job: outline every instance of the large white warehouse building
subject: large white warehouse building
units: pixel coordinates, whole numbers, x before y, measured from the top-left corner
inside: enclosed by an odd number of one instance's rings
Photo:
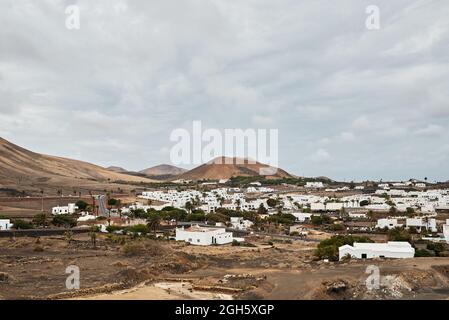
[[[348,254],[352,257],[360,259],[381,258],[413,258],[415,253],[415,249],[407,242],[394,242],[393,241],[386,243],[354,243],[353,246],[346,245],[339,247],[339,259],[341,260]]]

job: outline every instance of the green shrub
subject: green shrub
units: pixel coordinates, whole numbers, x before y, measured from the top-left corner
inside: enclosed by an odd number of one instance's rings
[[[311,220],[312,224],[315,225],[319,225],[328,224],[332,222],[332,220],[329,216],[323,215],[312,215]]]
[[[123,228],[119,226],[110,225],[106,227],[106,229],[108,232],[109,233],[114,233],[114,232],[122,230]]]
[[[24,220],[20,219],[17,219],[13,221],[13,228],[19,230],[33,229],[34,228],[33,224]]]
[[[434,257],[435,255],[436,254],[432,251],[425,249],[419,249],[415,251],[415,257]]]
[[[130,233],[139,234],[147,235],[150,231],[147,225],[140,224],[126,228],[126,231]]]
[[[391,241],[407,241],[407,242],[411,241],[411,236],[409,232],[403,228],[395,228],[388,231],[388,240]]]
[[[76,220],[73,216],[63,214],[65,215],[57,215],[53,218],[52,223],[54,225],[60,227],[70,228],[75,226],[77,225],[77,221]]]

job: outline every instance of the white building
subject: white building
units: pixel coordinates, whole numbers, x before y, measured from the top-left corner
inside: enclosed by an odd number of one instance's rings
[[[433,219],[413,218],[410,218],[406,219],[406,227],[408,228],[412,227],[416,228],[420,233],[422,231],[420,230],[424,227],[429,231],[433,232],[437,232],[436,219],[432,218]]]
[[[0,231],[10,230],[12,228],[13,224],[11,224],[10,219],[0,219]]]
[[[413,258],[415,253],[415,249],[407,242],[389,242],[387,243],[354,243],[353,246],[346,245],[339,247],[339,259],[341,260],[348,254],[352,257],[360,259],[381,258]]]
[[[389,219],[385,218],[387,219],[379,219],[377,222],[376,228],[383,229],[385,228],[392,229],[399,227],[403,227],[401,226],[403,225],[398,223],[398,219]]]
[[[319,202],[317,203],[311,203],[310,206],[311,210],[314,211],[325,211],[326,209],[326,207],[324,203]]]
[[[71,203],[69,203],[68,206],[61,206],[53,207],[52,209],[52,213],[53,215],[66,214],[74,214],[78,208],[75,204]]]
[[[314,189],[324,188],[323,182],[306,182],[305,188],[316,188]]]
[[[291,214],[296,217],[296,222],[302,222],[310,221],[311,219],[312,214],[311,213],[295,212]]]
[[[367,218],[367,215],[364,213],[360,213],[354,212],[356,213],[348,213],[349,217],[355,219],[363,219]]]
[[[426,188],[426,184],[424,183],[417,183],[416,182],[415,187],[420,188]]]
[[[209,228],[201,227],[196,225],[186,229],[182,228],[176,228],[176,241],[184,241],[189,243],[193,245],[199,245],[206,246],[214,244],[221,245],[225,244],[232,243],[233,239],[233,236],[231,232],[226,232],[224,228]]]
[[[246,220],[245,220],[241,217],[231,217],[230,220],[231,228],[239,230],[246,230],[252,227],[254,223],[252,221]]]
[[[326,210],[329,211],[338,211],[342,209],[343,207],[343,203],[335,202],[328,202],[326,205]]]

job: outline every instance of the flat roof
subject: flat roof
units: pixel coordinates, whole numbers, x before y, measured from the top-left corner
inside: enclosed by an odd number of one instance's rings
[[[225,228],[212,228],[196,226],[191,226],[191,227],[184,229],[184,231],[195,232],[208,232],[213,231],[224,230]]]

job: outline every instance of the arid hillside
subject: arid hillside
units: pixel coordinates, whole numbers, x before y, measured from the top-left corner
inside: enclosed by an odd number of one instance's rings
[[[43,186],[69,186],[73,187],[85,184],[107,183],[118,182],[136,183],[145,182],[153,182],[150,179],[128,175],[111,171],[99,166],[80,161],[40,154],[25,149],[13,144],[0,137],[0,188],[12,188],[24,190],[28,187]]]
[[[121,167],[115,166],[111,166],[106,168],[107,170],[119,173],[126,173],[129,172],[125,169]]]
[[[266,178],[273,179],[288,178],[293,176],[283,170],[278,168],[274,168],[262,163],[256,162],[249,163],[247,159],[230,158],[222,157],[218,157],[205,164],[191,170],[177,177],[178,179],[195,180],[201,180],[206,179],[211,180],[224,179],[228,179],[232,177],[243,176],[266,176]]]
[[[148,176],[153,176],[172,175],[177,175],[185,173],[188,170],[171,165],[164,164],[156,166],[143,170],[139,172]]]

